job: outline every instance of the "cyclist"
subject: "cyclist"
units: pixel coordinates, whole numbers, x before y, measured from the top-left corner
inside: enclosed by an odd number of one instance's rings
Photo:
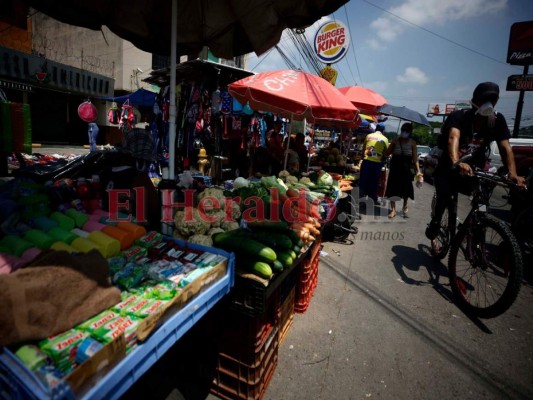
[[[456,110],[449,115],[442,126],[438,142],[438,146],[442,152],[434,174],[434,180],[437,198],[433,217],[425,232],[427,238],[433,240],[437,236],[444,211],[453,197],[466,182],[468,176],[472,175],[474,167],[483,168],[487,161],[487,151],[492,141],[496,141],[508,172],[508,177],[520,185],[524,185],[524,178],[517,176],[513,153],[509,143],[510,133],[504,116],[493,109],[499,98],[499,86],[492,82],[484,82],[477,85],[473,93],[470,109]],[[472,154],[469,163],[457,161],[467,154]]]

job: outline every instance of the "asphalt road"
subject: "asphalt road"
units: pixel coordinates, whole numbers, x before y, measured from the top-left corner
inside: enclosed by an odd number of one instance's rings
[[[265,395],[266,399],[366,399],[371,398],[394,399],[533,399],[533,319],[531,308],[533,289],[525,283],[516,302],[506,313],[494,319],[482,320],[469,318],[453,304],[445,264],[434,261],[428,254],[428,242],[423,233],[428,220],[433,187],[426,183],[421,189],[415,189],[416,202],[410,204],[409,219],[398,217],[391,222],[386,216],[387,209],[380,210],[385,215],[365,218],[358,225],[359,231],[351,244],[325,243],[319,269],[318,286],[306,314],[295,314],[294,323],[279,351],[279,364]],[[467,209],[468,201],[462,197],[459,215]]]

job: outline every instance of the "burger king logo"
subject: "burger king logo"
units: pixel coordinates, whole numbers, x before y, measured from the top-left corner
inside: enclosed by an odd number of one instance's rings
[[[348,30],[345,25],[338,21],[330,21],[322,25],[318,30],[315,36],[314,43],[314,49],[319,59],[326,64],[338,62],[344,57],[347,52],[349,45],[349,35]]]

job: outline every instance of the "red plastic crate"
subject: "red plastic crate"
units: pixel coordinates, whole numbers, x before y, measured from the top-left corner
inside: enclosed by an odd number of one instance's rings
[[[262,396],[271,378],[277,364],[279,343],[279,332],[276,326],[272,331],[261,350],[256,356],[252,363],[246,363],[239,359],[234,358],[222,353],[219,353],[213,381],[210,389],[212,393],[222,398],[235,399],[260,399]]]
[[[307,309],[311,300],[312,296],[317,285],[318,275],[318,267],[319,259],[315,258],[310,264],[309,273],[305,275],[306,280],[301,282],[297,287],[297,293],[296,291],[294,310],[297,313],[304,313]]]
[[[279,338],[279,343],[281,344],[285,338],[292,325],[294,318],[295,291],[295,287],[293,287],[285,299],[280,305],[278,314]]]
[[[218,349],[220,353],[239,360],[245,363],[251,364],[255,363],[258,355],[261,352],[273,330],[277,324],[277,317],[274,302],[267,313],[260,317],[250,317],[231,309],[226,310],[222,319],[223,323],[219,337],[219,342]]]

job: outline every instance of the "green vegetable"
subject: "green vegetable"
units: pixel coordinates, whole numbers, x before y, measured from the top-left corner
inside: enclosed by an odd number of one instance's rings
[[[270,264],[274,272],[279,272],[283,271],[284,267],[282,263],[278,260],[275,260]]]
[[[304,245],[303,241],[300,239],[295,231],[288,229],[284,232],[283,233],[290,238],[294,245],[300,247],[301,249]]]
[[[284,267],[289,267],[293,265],[294,260],[288,252],[278,252],[277,255],[277,259],[281,262]]]
[[[297,257],[297,254],[291,249],[292,250],[287,250],[287,253],[290,254],[290,255],[293,259],[294,261]]]
[[[247,270],[259,276],[267,279],[271,278],[273,274],[271,266],[267,263],[261,261],[253,260],[245,260],[240,264]]]
[[[275,261],[277,258],[275,251],[271,248],[255,240],[245,237],[241,234],[232,234],[233,231],[231,232],[218,233],[213,236],[213,244],[217,247],[224,249],[228,251],[232,251],[244,258],[256,259],[267,262]]]
[[[288,223],[284,221],[277,221],[279,222],[271,221],[260,221],[256,222],[250,222],[247,224],[249,228],[255,231],[267,230],[270,231],[277,231],[281,232],[287,230],[288,228]]]
[[[293,245],[292,241],[288,236],[283,233],[271,232],[266,233],[268,234],[271,239],[275,241],[275,247],[276,249],[285,250],[291,249]]]
[[[296,245],[295,244],[292,248],[293,251],[298,255],[300,253],[301,249],[301,247]]]
[[[278,189],[280,194],[285,194],[287,190],[287,187],[283,184],[281,183],[284,183],[274,176],[268,176],[270,177],[265,177],[261,178],[261,183],[266,189],[274,188]]]

